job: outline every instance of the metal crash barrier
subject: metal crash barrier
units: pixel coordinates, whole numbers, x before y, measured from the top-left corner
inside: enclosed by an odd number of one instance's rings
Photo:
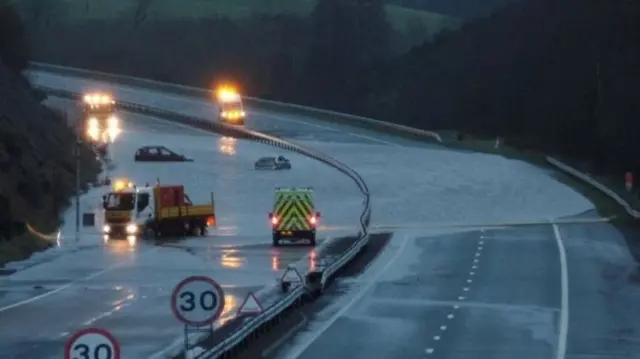
[[[228,335],[214,347],[206,349],[196,356],[199,358],[229,358],[243,349],[259,336],[279,324],[281,315],[309,301],[322,294],[329,280],[346,264],[365,248],[369,240],[369,226],[371,214],[370,205],[370,194],[367,185],[358,173],[344,164],[333,158],[265,134],[202,118],[186,115],[171,111],[157,109],[128,102],[120,101],[115,105],[122,110],[151,116],[231,137],[253,141],[295,152],[321,162],[338,170],[351,178],[358,187],[364,197],[362,212],[359,221],[360,229],[357,238],[342,256],[325,265],[316,267],[314,271],[307,274],[303,285],[287,285],[286,292],[284,296],[267,308],[260,314],[247,320],[243,325]],[[82,100],[82,93],[41,86],[36,87],[51,96],[77,100]],[[83,215],[83,225],[85,220]]]

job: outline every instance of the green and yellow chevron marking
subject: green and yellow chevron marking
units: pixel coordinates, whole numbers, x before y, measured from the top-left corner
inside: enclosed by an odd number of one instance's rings
[[[311,230],[312,228],[307,219],[314,213],[314,208],[312,196],[310,191],[277,191],[274,208],[274,212],[278,219],[277,230]]]

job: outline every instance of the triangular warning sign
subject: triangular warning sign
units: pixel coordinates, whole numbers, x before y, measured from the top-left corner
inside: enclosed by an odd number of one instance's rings
[[[238,309],[236,315],[238,316],[257,315],[263,312],[263,308],[258,300],[255,295],[250,291],[242,304]]]
[[[292,266],[289,266],[284,273],[281,279],[281,282],[285,282],[296,283],[294,282],[303,283],[304,279],[296,268]]]

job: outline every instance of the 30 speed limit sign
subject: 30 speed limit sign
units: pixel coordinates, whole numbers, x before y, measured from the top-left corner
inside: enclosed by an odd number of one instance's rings
[[[219,318],[225,306],[225,302],[224,293],[220,285],[210,278],[203,276],[192,276],[180,282],[173,291],[171,302],[172,311],[177,319],[186,325],[198,327],[209,325]]]
[[[87,328],[79,331],[72,335],[66,343],[64,351],[64,359],[120,359],[120,348],[118,343],[112,334],[105,330],[96,328]]]

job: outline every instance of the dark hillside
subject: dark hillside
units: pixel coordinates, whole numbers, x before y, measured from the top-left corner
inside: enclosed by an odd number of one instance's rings
[[[27,223],[42,233],[57,229],[60,212],[68,205],[70,196],[74,193],[75,179],[75,161],[74,157],[75,135],[62,116],[41,104],[42,96],[32,88],[21,72],[27,64],[28,54],[19,20],[8,5],[0,4],[0,87],[0,266],[7,261],[20,259],[29,255],[31,251],[46,247],[48,243],[38,243],[39,239],[25,233]],[[91,150],[83,145],[81,152],[83,181],[92,179],[99,171],[99,166]]]
[[[492,11],[506,4],[517,0],[389,0],[388,3],[399,5],[405,7],[443,14],[464,19],[469,19],[489,15]]]
[[[387,65],[377,68],[352,86],[348,95],[349,103],[335,104],[343,109],[428,129],[457,129],[476,134],[505,137],[516,145],[568,155],[590,161],[595,168],[617,174],[635,167],[640,149],[640,123],[636,120],[640,115],[640,26],[640,3],[625,1],[533,0],[511,5],[488,18],[467,23],[459,31],[443,34],[436,40],[414,49],[411,53]]]

